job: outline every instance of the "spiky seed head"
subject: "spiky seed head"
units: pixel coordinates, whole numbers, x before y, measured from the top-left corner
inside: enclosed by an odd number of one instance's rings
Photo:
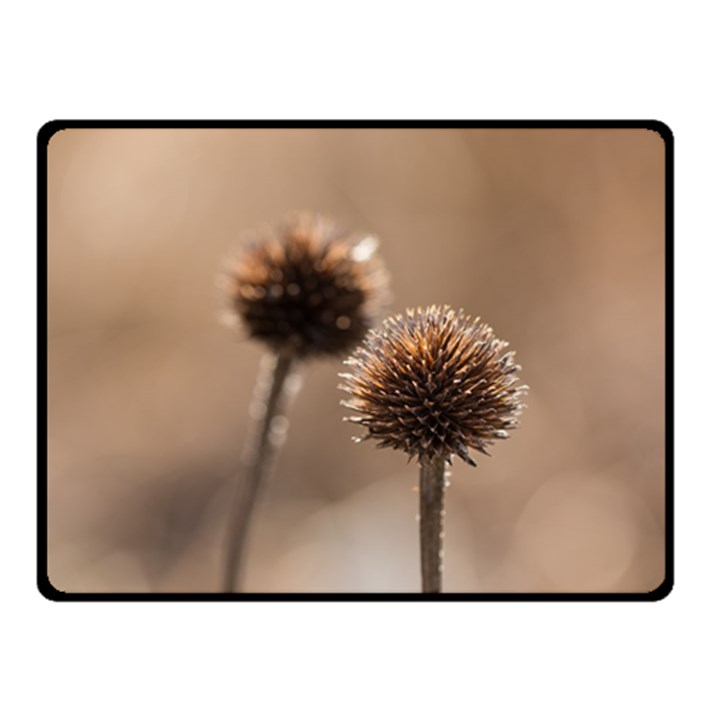
[[[454,453],[470,464],[475,465],[468,452],[472,448],[489,455],[486,448],[498,439],[505,438],[517,424],[527,386],[517,386],[517,372],[521,367],[514,362],[514,353],[505,351],[507,343],[496,338],[491,327],[447,306],[432,306],[408,311],[385,320],[381,327],[370,332],[363,343],[346,362],[352,372],[340,374],[344,381],[339,387],[351,396],[341,403],[358,414],[345,419],[365,427],[366,433],[360,440],[375,439],[381,447],[400,449],[421,462],[439,456],[449,461]]]
[[[278,352],[289,352],[298,357],[340,354],[350,352],[363,338],[378,316],[387,299],[387,274],[382,263],[375,253],[377,241],[374,237],[353,235],[343,232],[331,219],[315,214],[303,214],[268,231],[251,244],[237,262],[230,275],[230,295],[234,309],[251,336],[265,343]]]

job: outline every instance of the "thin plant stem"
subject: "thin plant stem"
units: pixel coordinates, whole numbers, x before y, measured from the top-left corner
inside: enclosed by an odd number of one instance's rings
[[[422,593],[441,593],[442,529],[443,528],[446,462],[439,454],[423,461],[420,466],[420,532],[422,587]]]
[[[257,383],[253,405],[259,408],[256,427],[251,430],[248,456],[244,477],[240,477],[236,489],[228,526],[223,586],[223,592],[230,593],[235,592],[243,573],[248,533],[259,491],[284,437],[284,431],[278,431],[278,425],[283,425],[285,403],[288,395],[288,384],[293,364],[293,357],[286,352],[275,355],[271,364],[263,364]]]

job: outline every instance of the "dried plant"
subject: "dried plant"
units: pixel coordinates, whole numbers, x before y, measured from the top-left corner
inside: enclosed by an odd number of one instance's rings
[[[249,337],[264,343],[270,351],[271,361],[263,363],[256,387],[254,405],[262,409],[250,437],[246,477],[239,483],[229,525],[223,589],[233,593],[241,574],[249,525],[259,489],[284,435],[284,413],[294,371],[300,361],[349,353],[361,340],[377,317],[387,298],[387,273],[375,253],[377,241],[374,237],[348,234],[327,218],[314,214],[304,214],[258,235],[238,260],[228,276],[228,291],[233,309]]]
[[[527,386],[517,386],[517,372],[520,368],[514,361],[514,352],[505,352],[507,343],[496,338],[491,327],[446,306],[432,306],[415,310],[387,319],[379,329],[370,331],[363,343],[347,361],[352,372],[340,374],[346,382],[339,387],[352,397],[342,403],[357,414],[345,419],[363,426],[367,432],[357,440],[375,439],[381,447],[392,447],[418,459],[420,466],[420,521],[422,586],[424,592],[440,592],[442,519],[447,468],[455,454],[472,466],[476,464],[469,454],[471,448],[489,456],[487,448],[498,439],[504,439],[517,424]]]

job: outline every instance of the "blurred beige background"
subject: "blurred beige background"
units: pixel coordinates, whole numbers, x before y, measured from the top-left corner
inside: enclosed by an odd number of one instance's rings
[[[650,591],[664,578],[664,147],[657,133],[640,130],[197,130],[67,130],[54,135],[49,146],[49,576],[61,591],[213,591],[219,588],[222,537],[231,485],[242,455],[252,388],[263,350],[219,322],[225,305],[217,278],[254,226],[307,208],[334,216],[350,228],[377,234],[392,277],[393,312],[418,304],[447,303],[481,316],[516,350],[530,393],[520,427],[475,469],[456,462],[446,507],[445,591],[499,592]],[[399,453],[351,443],[353,428],[341,422],[336,361],[309,365],[291,411],[289,436],[251,528],[247,591],[415,591],[419,589],[416,468]]]

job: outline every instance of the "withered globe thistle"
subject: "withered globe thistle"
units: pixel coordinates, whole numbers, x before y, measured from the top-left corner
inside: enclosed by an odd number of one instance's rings
[[[517,417],[523,406],[520,400],[528,388],[516,385],[519,366],[514,363],[514,352],[505,352],[507,343],[496,338],[490,326],[446,306],[432,306],[409,311],[386,320],[378,330],[370,332],[364,342],[346,362],[353,371],[341,375],[346,381],[341,387],[352,397],[342,403],[358,414],[346,419],[366,427],[365,439],[376,439],[380,446],[399,449],[422,462],[438,457],[448,462],[454,454],[473,466],[469,448],[488,454],[487,449],[495,440],[505,438],[518,422]]]
[[[299,357],[333,355],[350,352],[363,338],[377,317],[385,301],[387,292],[387,276],[383,265],[374,253],[377,242],[374,237],[351,235],[343,232],[333,221],[319,215],[305,214],[276,228],[254,242],[241,257],[231,273],[230,292],[234,308],[252,337],[264,342],[277,352]]]
[[[364,427],[367,433],[361,439],[374,439],[383,447],[399,449],[420,461],[420,548],[422,592],[441,593],[444,498],[449,463],[454,454],[473,466],[468,449],[475,449],[487,454],[487,447],[497,440],[508,436],[508,431],[516,426],[526,387],[516,385],[518,365],[514,363],[514,353],[504,351],[508,344],[497,339],[490,327],[447,306],[433,306],[409,311],[386,320],[380,329],[370,332],[363,343],[346,362],[353,371],[341,375],[346,381],[340,387],[351,395],[342,403],[358,414],[347,419]]]
[[[284,414],[293,383],[291,378],[301,360],[350,352],[364,337],[385,301],[387,279],[384,267],[375,254],[377,242],[374,237],[352,235],[342,232],[334,222],[319,215],[305,214],[258,237],[237,262],[229,276],[229,293],[234,309],[251,337],[260,340],[270,348],[270,362],[263,363],[254,394],[251,430],[249,436],[246,472],[237,485],[228,527],[223,582],[224,592],[234,592],[241,576],[248,530],[257,496],[283,438],[278,429],[286,425]]]

